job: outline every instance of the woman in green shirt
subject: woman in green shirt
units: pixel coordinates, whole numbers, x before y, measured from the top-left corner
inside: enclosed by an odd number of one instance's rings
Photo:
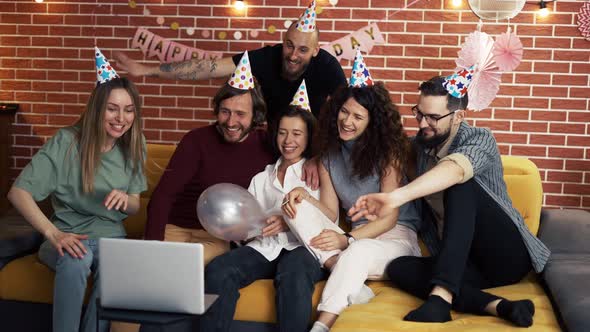
[[[55,271],[53,315],[53,331],[68,332],[78,331],[87,278],[93,270],[94,284],[82,325],[82,331],[94,331],[96,326],[96,298],[98,290],[98,238],[103,237],[122,237],[126,235],[122,222],[128,215],[137,213],[140,207],[140,193],[147,189],[143,168],[145,145],[141,131],[140,98],[134,84],[125,78],[119,78],[114,71],[100,81],[91,95],[84,112],[77,123],[73,126],[60,129],[35,155],[16,180],[8,195],[9,200],[28,222],[47,238],[39,250],[39,259]],[[54,211],[53,215],[49,220],[40,210],[36,202],[44,199],[50,195]],[[97,48],[97,65],[101,64],[103,70],[98,72],[99,78],[105,75],[105,63],[112,69]],[[100,331],[107,331],[109,323],[101,321]]]

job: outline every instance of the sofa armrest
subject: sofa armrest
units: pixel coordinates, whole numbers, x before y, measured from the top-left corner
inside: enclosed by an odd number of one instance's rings
[[[543,272],[542,276],[563,320],[564,324],[569,332],[582,331],[590,331],[590,321],[587,316],[590,311],[590,287],[587,286],[590,279],[590,247],[587,242],[590,237],[590,213],[582,210],[543,210],[541,217],[541,226],[539,234],[539,238],[549,247],[552,252],[551,256]]]
[[[0,218],[0,269],[2,269],[6,264],[15,259],[37,251],[43,240],[43,236],[35,230],[32,227],[20,214],[14,210],[10,210],[8,213]]]

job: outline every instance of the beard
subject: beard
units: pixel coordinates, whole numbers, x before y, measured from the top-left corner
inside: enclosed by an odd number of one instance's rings
[[[302,62],[299,64],[300,68],[295,72],[293,72],[289,71],[287,63],[290,61],[285,57],[284,56],[282,63],[282,67],[281,76],[289,81],[294,81],[301,77],[307,68],[309,64],[309,61],[308,63],[304,63]]]
[[[226,137],[226,131],[228,128],[226,124],[217,122],[217,126],[216,126],[218,131],[223,137],[226,142],[231,143],[238,143],[244,139],[250,132],[253,129],[254,125],[250,125],[249,127],[245,128],[241,126],[242,130],[241,134],[240,135],[237,139],[228,139],[228,137]]]
[[[450,136],[451,132],[450,127],[447,131],[440,134],[436,134],[431,137],[426,137],[422,129],[420,129],[416,136],[416,142],[420,145],[426,148],[435,148],[444,143]]]

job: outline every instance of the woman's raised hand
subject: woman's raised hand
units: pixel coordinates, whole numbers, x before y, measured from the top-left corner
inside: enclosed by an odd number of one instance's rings
[[[296,214],[296,208],[295,206],[303,201],[303,199],[307,199],[309,197],[309,193],[305,189],[301,187],[295,188],[284,197],[283,202],[281,206],[282,211],[290,218],[295,218]]]

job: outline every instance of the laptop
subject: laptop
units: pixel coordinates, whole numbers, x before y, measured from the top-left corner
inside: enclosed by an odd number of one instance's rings
[[[204,275],[203,248],[202,244],[122,239],[100,238],[99,245],[100,302],[102,307],[109,308],[154,311],[191,314],[203,314],[215,301],[218,295],[204,294]]]

